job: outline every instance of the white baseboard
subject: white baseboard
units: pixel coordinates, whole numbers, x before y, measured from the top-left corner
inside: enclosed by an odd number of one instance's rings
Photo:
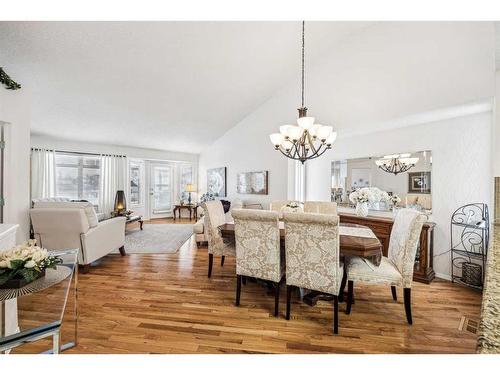
[[[451,275],[439,273],[436,272],[435,275],[436,277],[450,281],[451,281]]]

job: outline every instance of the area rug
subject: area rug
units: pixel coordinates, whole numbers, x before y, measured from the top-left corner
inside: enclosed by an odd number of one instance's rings
[[[129,254],[144,254],[167,253],[176,253],[179,249],[193,234],[193,225],[189,224],[144,224],[143,230],[137,229],[132,229],[126,232],[125,241],[125,251]]]

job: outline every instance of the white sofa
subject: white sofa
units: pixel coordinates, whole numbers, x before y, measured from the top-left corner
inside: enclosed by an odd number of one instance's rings
[[[203,210],[200,206],[198,209],[198,213],[201,218],[197,220],[193,227],[193,232],[195,236],[195,242],[199,245],[208,241],[208,239],[206,236],[204,228],[204,223]],[[231,202],[230,210],[225,214],[226,222],[234,222],[230,212],[234,209],[239,209],[243,208],[243,203],[240,199],[236,199]]]
[[[99,222],[97,215],[91,203],[86,202],[51,201],[35,201],[30,212],[34,236],[39,245],[50,250],[55,250],[73,248],[80,248],[78,262],[87,272],[91,263],[115,250],[120,250],[121,255],[125,255],[124,245],[125,241],[125,231],[126,217],[118,217],[105,220]]]

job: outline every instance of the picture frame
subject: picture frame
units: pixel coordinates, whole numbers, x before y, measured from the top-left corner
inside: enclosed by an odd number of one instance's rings
[[[268,195],[268,171],[256,171],[254,172],[249,172],[239,173],[237,176],[237,192],[240,194],[247,194]]]
[[[431,174],[430,170],[425,172],[408,172],[408,193],[427,194],[431,194]]]
[[[207,192],[213,194],[214,196],[219,198],[227,196],[227,167],[221,167],[217,168],[207,169]]]

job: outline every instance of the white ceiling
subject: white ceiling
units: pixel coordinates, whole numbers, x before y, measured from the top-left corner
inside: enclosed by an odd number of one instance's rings
[[[300,22],[0,22],[0,63],[12,77],[32,93],[32,133],[66,139],[197,153],[210,144],[261,104],[292,79],[297,78],[297,100],[291,106],[299,105],[300,34],[301,28]],[[306,64],[311,63],[330,51],[339,40],[370,25],[364,22],[306,22]]]

